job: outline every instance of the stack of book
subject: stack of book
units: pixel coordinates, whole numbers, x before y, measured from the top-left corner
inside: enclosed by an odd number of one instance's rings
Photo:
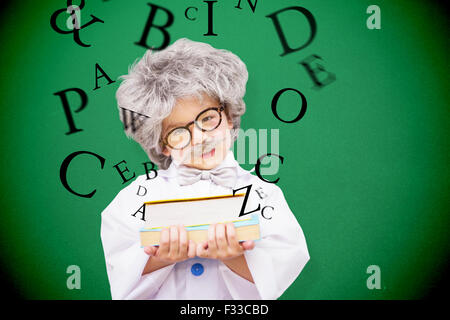
[[[207,197],[164,200],[145,202],[148,221],[145,226],[140,230],[141,246],[159,245],[160,235],[162,229],[174,225],[182,224],[186,227],[188,239],[198,243],[208,240],[208,229],[210,224],[225,223],[233,222],[236,229],[236,236],[239,241],[254,240],[260,239],[259,216],[258,214],[247,215],[239,217],[245,194],[237,194],[235,195],[223,195]]]

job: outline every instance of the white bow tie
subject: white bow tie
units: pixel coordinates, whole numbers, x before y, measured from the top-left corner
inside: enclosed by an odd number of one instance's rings
[[[185,166],[179,166],[178,169],[178,173],[177,177],[178,183],[182,186],[189,185],[194,183],[200,180],[205,180],[209,179],[213,182],[217,184],[222,186],[231,188],[235,187],[237,179],[237,172],[236,167],[224,167],[215,169],[207,170],[201,170]]]

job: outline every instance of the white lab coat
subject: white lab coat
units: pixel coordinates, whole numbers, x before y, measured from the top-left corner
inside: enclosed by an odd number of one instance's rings
[[[208,180],[201,180],[191,185],[181,186],[176,182],[177,166],[173,161],[168,170],[159,170],[156,178],[150,179],[144,174],[124,188],[102,212],[101,237],[105,256],[107,272],[113,299],[278,299],[297,277],[309,259],[309,255],[304,235],[300,226],[288,205],[280,188],[276,184],[267,183],[240,167],[231,149],[219,167],[231,164],[237,166],[238,178],[235,189],[252,185],[245,212],[249,212],[257,208],[259,203],[261,209],[269,205],[264,211],[264,218],[259,209],[260,220],[261,239],[255,242],[255,249],[245,252],[245,257],[255,283],[250,282],[236,274],[219,260],[211,259],[195,258],[167,266],[146,275],[141,274],[149,258],[140,245],[139,231],[145,224],[141,207],[145,201],[220,195],[233,193],[232,189],[218,185]],[[236,193],[246,192],[245,188]]]

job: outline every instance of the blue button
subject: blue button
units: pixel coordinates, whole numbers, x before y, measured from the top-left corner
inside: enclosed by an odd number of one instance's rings
[[[204,268],[202,264],[198,263],[197,263],[193,265],[192,265],[191,269],[191,273],[195,276],[199,276],[204,273]]]

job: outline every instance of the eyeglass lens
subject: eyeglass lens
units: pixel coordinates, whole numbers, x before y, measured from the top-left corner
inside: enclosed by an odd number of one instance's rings
[[[203,131],[211,131],[217,128],[220,124],[221,116],[218,110],[214,109],[206,110],[199,114],[194,122],[199,129]],[[167,138],[167,142],[170,147],[176,149],[181,149],[187,146],[190,142],[191,138],[191,134],[188,128],[182,127],[177,128],[170,133]]]

